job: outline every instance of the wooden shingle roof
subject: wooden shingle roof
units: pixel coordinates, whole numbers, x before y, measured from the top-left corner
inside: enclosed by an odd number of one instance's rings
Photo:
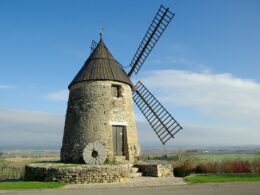
[[[111,53],[105,45],[102,39],[103,38],[101,38],[97,46],[86,61],[81,69],[77,74],[73,80],[68,87],[69,89],[73,84],[86,81],[102,80],[106,80],[117,81],[122,82],[128,84],[133,88],[134,85],[132,83],[126,73],[120,65],[114,58]]]

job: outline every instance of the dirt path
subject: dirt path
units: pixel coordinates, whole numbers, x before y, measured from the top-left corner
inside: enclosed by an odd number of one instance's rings
[[[85,184],[69,185],[64,188],[69,189],[81,189],[108,188],[113,188],[132,187],[145,187],[164,186],[171,186],[182,185],[186,185],[186,184],[183,179],[184,178],[168,177],[162,177],[158,178],[154,177],[138,177],[128,180],[127,182],[117,183],[108,183],[102,184],[104,183],[98,184]]]

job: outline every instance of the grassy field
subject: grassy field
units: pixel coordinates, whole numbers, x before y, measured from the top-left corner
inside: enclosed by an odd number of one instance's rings
[[[142,155],[142,159],[145,160],[162,160],[173,161],[184,160],[202,161],[206,162],[209,161],[211,162],[225,160],[238,160],[236,159],[251,161],[256,159],[260,159],[260,153],[254,152],[232,152],[228,153],[212,152],[193,152],[178,151],[174,152],[166,152],[168,153],[162,152],[147,152],[143,154]]]
[[[0,159],[0,180],[18,180],[23,179],[24,170],[25,164],[32,162],[41,161],[57,160],[59,158],[55,157],[47,157],[43,158],[43,157],[38,158],[26,157],[17,157],[15,158],[14,157],[10,158]]]
[[[5,160],[0,158],[0,167],[3,167],[8,165],[9,163]]]
[[[239,159],[242,160],[246,160],[250,161],[256,159],[256,158],[260,158],[260,154],[251,154],[241,153],[235,154],[237,153],[232,153],[230,154],[191,154],[197,159],[203,161],[219,161],[228,159],[231,160]]]
[[[191,184],[203,183],[207,183],[226,182],[245,182],[260,181],[260,174],[221,174],[219,175],[213,174],[211,175],[199,175],[189,176],[185,177],[185,181],[186,181]]]
[[[260,173],[260,155],[259,151],[243,151],[239,150],[233,151],[194,150],[190,151],[181,150],[179,151],[154,151],[146,152],[142,154],[142,160],[146,162],[157,163],[165,162],[170,163],[175,167],[184,166],[186,170],[191,170],[191,173],[238,173],[245,172]],[[16,150],[14,151],[5,151],[0,159],[0,180],[18,180],[23,179],[24,169],[25,164],[33,162],[42,161],[55,161],[59,159],[59,150]],[[195,169],[199,165],[205,165],[201,167],[206,170],[200,172]],[[234,162],[228,161],[226,160],[234,160]],[[241,162],[242,160],[247,162]],[[240,171],[243,169],[245,171]]]
[[[60,188],[66,185],[64,183],[54,182],[26,182],[20,181],[22,182],[0,182],[0,190],[17,189],[37,189],[56,188]]]
[[[12,167],[21,168],[25,166],[25,164],[33,162],[42,161],[54,161],[59,159],[56,157],[43,157],[39,158],[27,157],[26,158],[22,157],[17,157],[15,158],[5,158],[5,160],[8,164],[8,166]]]

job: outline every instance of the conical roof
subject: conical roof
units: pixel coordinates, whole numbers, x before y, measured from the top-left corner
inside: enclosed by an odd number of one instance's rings
[[[123,69],[120,65],[114,58],[111,53],[105,45],[102,39],[103,38],[101,38],[97,46],[86,61],[81,69],[77,74],[73,80],[68,87],[69,88],[74,84],[80,82],[86,81],[101,80],[106,80],[117,81],[122,82],[128,84],[133,88],[133,85],[129,78]]]

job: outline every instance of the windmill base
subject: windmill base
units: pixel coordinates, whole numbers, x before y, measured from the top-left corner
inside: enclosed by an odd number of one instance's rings
[[[97,165],[75,164],[58,163],[52,162],[54,163],[39,163],[27,164],[25,167],[25,174],[24,178],[28,181],[57,181],[67,183],[79,184],[84,183],[106,183],[119,182],[126,181],[129,177],[130,172],[131,168],[130,165]]]
[[[143,176],[158,177],[164,177],[173,176],[172,166],[169,164],[137,164],[133,166],[132,164],[97,165],[75,164],[70,164],[57,162],[47,163],[42,162],[40,163],[33,163],[25,165],[25,174],[24,179],[28,181],[55,181],[74,184],[103,183],[124,182],[131,178]]]

